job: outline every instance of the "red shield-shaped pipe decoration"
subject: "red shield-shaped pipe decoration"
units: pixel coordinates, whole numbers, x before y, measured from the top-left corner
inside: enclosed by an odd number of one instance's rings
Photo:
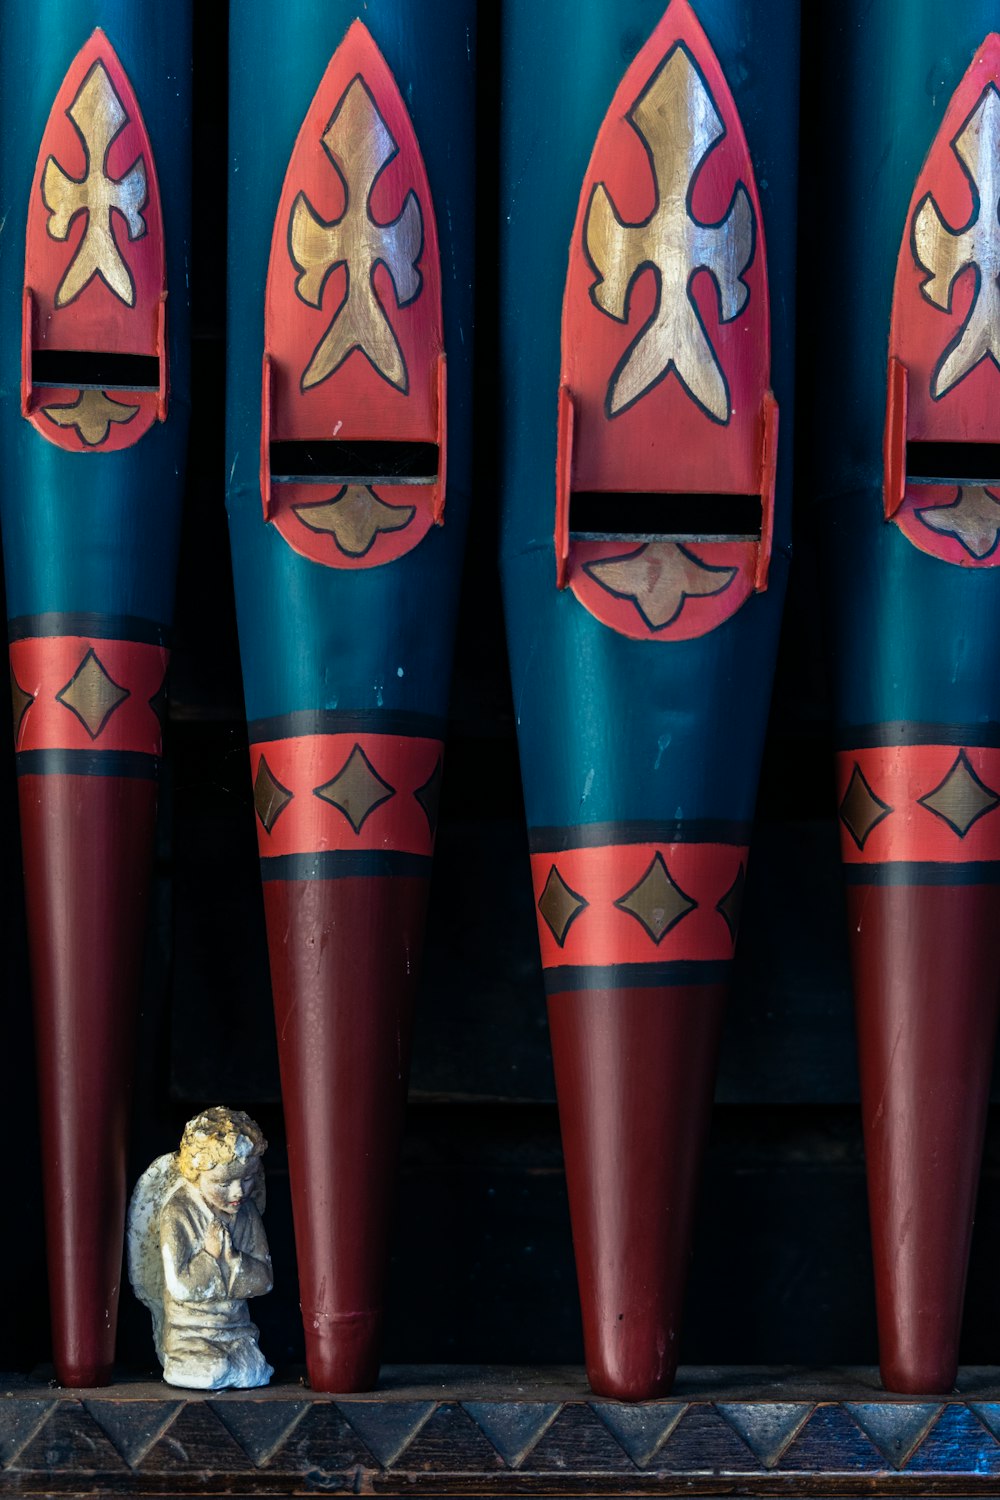
[[[310,106],[291,156],[275,220],[266,292],[261,484],[264,514],[293,549],[327,567],[376,567],[408,553],[444,515],[446,405],[438,238],[427,175],[412,125],[394,78],[365,25],[356,20],[335,53]]]
[[[991,567],[1000,562],[1000,467],[996,450],[978,446],[1000,444],[1000,298],[995,267],[998,205],[997,168],[1000,151],[1000,36],[989,34],[955,92],[915,185],[897,265],[891,324],[885,450],[884,511],[917,547],[943,560],[966,567]]]
[[[162,211],[153,154],[137,100],[124,69],[106,35],[98,28],[76,55],[57,94],[42,139],[33,180],[27,222],[22,341],[21,411],[46,439],[72,452],[107,452],[129,447],[167,413],[167,357],[165,337],[166,278]]]
[[[675,0],[626,73],[601,127],[583,185],[571,248],[563,311],[556,525],[557,576],[600,621],[631,637],[663,641],[701,636],[736,612],[754,590],[766,587],[772,524],[777,407],[770,389],[770,326],[765,252],[759,200],[745,136],[723,73],[687,0]],[[755,519],[750,527],[719,526],[714,519],[732,496],[742,497]],[[647,524],[625,530],[615,523],[640,496]],[[603,524],[587,525],[587,507]]]

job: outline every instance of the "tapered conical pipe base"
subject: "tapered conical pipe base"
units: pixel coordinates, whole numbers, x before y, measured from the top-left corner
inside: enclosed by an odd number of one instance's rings
[[[46,1230],[54,1363],[60,1384],[73,1387],[101,1386],[111,1380],[121,1276],[126,1195],[126,1156],[135,1031],[156,809],[156,784],[152,779],[32,773],[18,780],[39,1081]]]
[[[638,1402],[669,1394],[674,1380],[695,1202],[711,1106],[726,986],[706,986],[587,990],[550,996],[549,1015],[582,1315],[588,1380],[597,1395]]]
[[[264,884],[308,1374],[313,1390],[343,1393],[370,1389],[377,1379],[385,1265],[408,1078],[412,1012],[429,883],[422,877],[347,877],[338,879],[266,880]]]
[[[953,1389],[957,1373],[959,1337],[996,1034],[1000,983],[1000,886],[961,884],[932,885],[874,884],[849,886],[848,899],[858,1030],[863,1116],[875,1274],[881,1374],[888,1391],[911,1394],[945,1394]]]

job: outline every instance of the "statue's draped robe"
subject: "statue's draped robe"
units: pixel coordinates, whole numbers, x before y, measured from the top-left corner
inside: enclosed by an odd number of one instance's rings
[[[245,1201],[225,1225],[237,1255],[215,1257],[205,1249],[205,1239],[212,1225],[225,1221],[210,1208],[195,1186],[183,1179],[164,1205],[160,1217],[160,1239],[164,1276],[162,1352],[165,1378],[172,1383],[205,1388],[226,1384],[249,1385],[265,1383],[272,1372],[257,1347],[258,1330],[250,1319],[246,1299],[272,1290],[271,1261],[260,1212],[252,1201]]]

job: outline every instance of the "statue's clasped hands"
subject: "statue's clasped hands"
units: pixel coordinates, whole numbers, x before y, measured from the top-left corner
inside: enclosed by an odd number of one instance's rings
[[[239,1259],[239,1253],[234,1246],[231,1235],[227,1226],[217,1220],[209,1225],[206,1231],[203,1244],[204,1251],[217,1260],[233,1261]]]

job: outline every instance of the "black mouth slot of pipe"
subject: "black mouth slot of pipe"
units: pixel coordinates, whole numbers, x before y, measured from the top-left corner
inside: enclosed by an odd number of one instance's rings
[[[420,485],[433,484],[438,477],[438,445],[431,443],[334,440],[277,441],[270,444],[271,480],[276,483]]]
[[[957,483],[1000,484],[1000,444],[947,442],[912,442],[907,444],[906,457],[906,476],[908,481],[917,484],[938,484]]]
[[[154,356],[83,351],[37,350],[32,353],[31,372],[33,386],[42,387],[140,391],[145,390],[158,391],[160,381],[160,360]]]
[[[576,540],[724,540],[759,540],[761,535],[761,501],[759,495],[687,492],[683,493],[599,492],[580,491],[572,494],[570,504],[570,532]]]

